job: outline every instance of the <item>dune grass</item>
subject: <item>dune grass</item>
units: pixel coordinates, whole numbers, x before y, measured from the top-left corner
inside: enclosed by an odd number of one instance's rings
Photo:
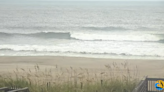
[[[128,64],[126,62],[120,64],[114,63],[110,65],[105,65],[104,69],[100,71],[95,72],[88,70],[90,69],[76,68],[71,68],[73,67],[67,68],[62,68],[57,66],[57,65],[53,68],[49,69],[45,69],[43,70],[37,65],[34,66],[34,70],[30,69],[28,69],[18,68],[11,73],[3,74],[0,75],[0,87],[18,87],[20,88],[25,87],[29,87],[30,92],[132,92],[132,91],[138,82],[138,78],[137,76],[138,74],[137,67],[133,67],[132,69],[128,68]]]

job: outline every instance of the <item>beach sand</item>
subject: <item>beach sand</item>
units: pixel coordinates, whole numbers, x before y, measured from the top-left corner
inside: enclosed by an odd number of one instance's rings
[[[106,64],[112,65],[113,63],[114,62],[118,64],[124,63],[126,62],[128,63],[128,67],[132,70],[137,68],[136,67],[137,65],[138,75],[140,77],[145,77],[143,76],[154,77],[164,77],[164,60],[151,60],[127,59],[113,59],[95,58],[91,58],[77,57],[73,57],[55,56],[18,56],[1,56],[0,59],[0,73],[11,72],[15,70],[17,68],[22,68],[27,69],[25,68],[32,69],[37,64],[44,69],[47,68],[51,68],[57,66],[55,65],[65,68],[71,68],[69,67],[78,68],[86,68],[92,70],[93,70],[96,72],[103,71],[104,68]]]

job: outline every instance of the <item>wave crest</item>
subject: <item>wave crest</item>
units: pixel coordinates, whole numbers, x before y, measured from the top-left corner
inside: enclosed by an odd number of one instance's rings
[[[50,38],[63,39],[71,39],[71,34],[68,32],[63,33],[65,32],[44,32],[32,33],[28,34],[14,33],[8,33],[0,32],[0,37],[4,37],[2,38],[7,37],[20,36],[36,37],[37,38]]]
[[[0,40],[1,38],[5,39],[14,37],[15,40],[15,37],[19,37],[23,39],[23,37],[30,37],[42,39],[64,39],[73,40],[71,39],[75,40],[88,41],[119,41],[123,42],[121,41],[128,42],[153,42],[164,43],[164,38],[160,38],[156,35],[150,34],[124,34],[126,35],[120,34],[97,34],[91,33],[93,34],[89,33],[78,33],[62,32],[45,32],[31,33],[27,34],[17,33],[8,33],[0,32]]]

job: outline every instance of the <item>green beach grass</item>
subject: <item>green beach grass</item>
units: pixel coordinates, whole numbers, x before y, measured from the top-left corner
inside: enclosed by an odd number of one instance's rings
[[[130,69],[129,70],[128,65],[125,61],[124,65],[123,63],[120,64],[114,63],[111,65],[105,65],[104,69],[100,72],[93,72],[88,69],[78,68],[79,69],[70,67],[69,69],[67,68],[62,68],[56,65],[54,68],[50,69],[41,70],[39,66],[40,65],[35,65],[34,68],[34,72],[30,69],[28,69],[18,68],[11,73],[0,74],[0,87],[19,87],[17,88],[29,87],[30,92],[132,92],[139,80],[137,76],[138,74],[137,67]]]

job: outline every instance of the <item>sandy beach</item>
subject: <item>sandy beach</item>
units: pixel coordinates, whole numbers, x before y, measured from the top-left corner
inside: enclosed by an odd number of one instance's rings
[[[44,57],[38,56],[12,56],[14,57],[8,56],[4,56],[0,57],[0,72],[2,73],[7,72],[11,72],[17,68],[25,68],[23,69],[29,68],[27,69],[31,68],[32,69],[37,63],[41,68],[45,69],[46,68],[51,68],[57,66],[55,65],[65,68],[70,68],[68,67],[79,68],[86,68],[90,70],[101,71],[103,70],[105,65],[109,64],[110,65],[114,64],[112,63],[114,62],[118,64],[125,63],[125,62],[128,63],[128,67],[132,70],[137,66],[138,74],[139,77],[149,76],[150,77],[164,77],[164,74],[162,70],[164,70],[164,60],[142,60],[136,59],[138,60],[128,59],[108,59],[92,58],[74,57],[53,56],[42,56]]]

